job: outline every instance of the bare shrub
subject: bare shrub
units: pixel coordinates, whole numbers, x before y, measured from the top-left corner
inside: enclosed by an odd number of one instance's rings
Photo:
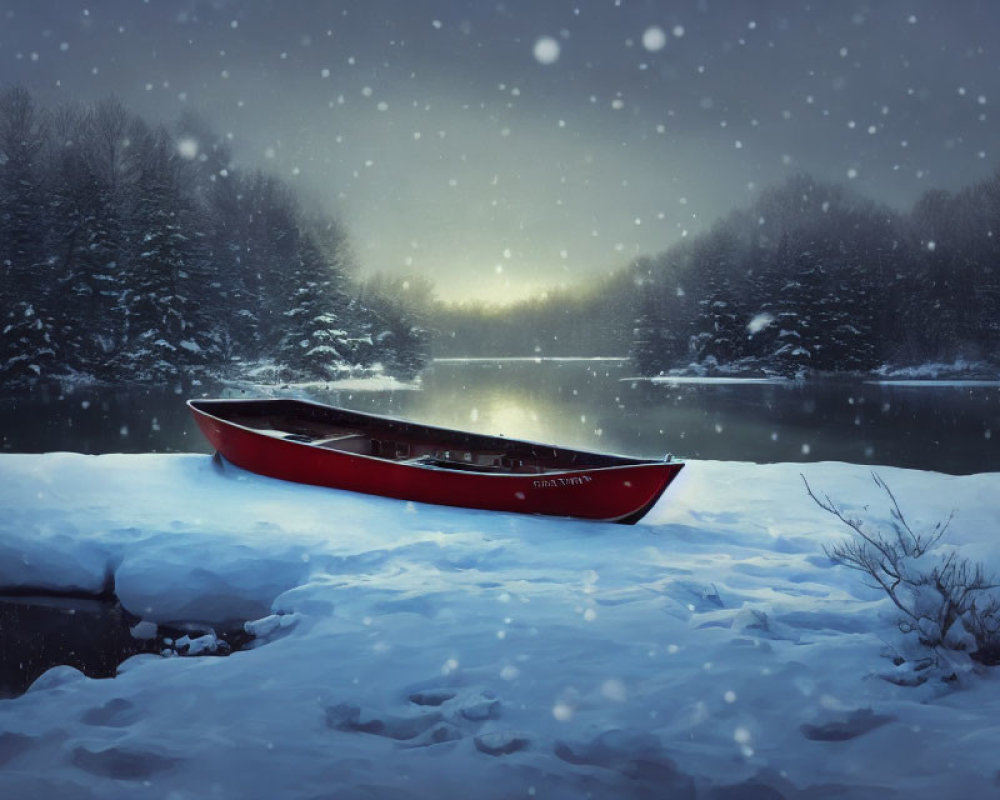
[[[954,516],[954,512],[925,533],[917,533],[909,524],[889,486],[878,474],[872,473],[873,481],[886,495],[889,505],[889,529],[849,515],[827,495],[818,496],[802,475],[807,492],[814,502],[850,529],[850,536],[833,547],[823,548],[832,561],[864,574],[869,585],[884,592],[899,612],[898,625],[901,632],[916,638],[922,650],[906,655],[894,654],[894,664],[908,667],[908,677],[897,682],[919,684],[927,680],[936,668],[943,679],[953,679],[964,657],[981,664],[1000,664],[1000,596],[995,592],[1000,583],[982,567],[940,544]]]

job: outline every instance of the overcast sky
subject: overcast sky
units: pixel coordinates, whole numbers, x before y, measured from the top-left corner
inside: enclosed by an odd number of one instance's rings
[[[904,210],[929,187],[955,189],[991,174],[1000,164],[1000,5],[996,0],[506,0],[502,2],[419,0],[0,0],[0,83],[26,85],[45,105],[117,95],[138,114],[174,123],[185,109],[197,111],[232,139],[237,166],[268,168],[321,200],[345,222],[363,269],[430,276],[443,298],[476,297],[501,303],[622,266],[639,254],[660,252],[798,170],[850,184],[860,192]]]

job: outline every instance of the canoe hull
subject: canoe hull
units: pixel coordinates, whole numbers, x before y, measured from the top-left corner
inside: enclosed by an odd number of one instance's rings
[[[278,438],[213,415],[210,401],[190,401],[189,406],[203,435],[226,460],[248,471],[283,480],[433,504],[509,512],[539,514],[628,523],[634,523],[652,507],[684,465],[680,462],[641,461],[620,465],[533,474],[488,473],[433,467],[314,446],[308,443]]]

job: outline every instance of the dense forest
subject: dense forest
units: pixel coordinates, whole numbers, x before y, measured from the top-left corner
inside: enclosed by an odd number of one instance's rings
[[[234,168],[228,143],[195,117],[183,118],[174,131],[152,126],[112,99],[93,106],[41,110],[27,91],[13,87],[0,95],[0,381],[79,375],[109,381],[188,379],[202,372],[246,376],[261,368],[281,380],[322,379],[377,365],[401,378],[417,375],[432,349],[436,356],[584,356],[629,354],[637,370],[648,376],[675,369],[777,373],[868,371],[882,364],[1000,359],[1000,173],[956,193],[928,191],[907,214],[894,211],[838,186],[799,174],[713,225],[710,231],[581,288],[551,292],[542,299],[507,307],[441,304],[426,277],[358,279],[344,229],[333,219],[311,211],[275,176]]]
[[[637,265],[637,278],[644,284],[630,353],[638,368],[648,375],[683,364],[749,366],[788,375],[809,371],[867,371],[886,363],[903,364],[995,356],[1000,342],[1000,172],[991,179],[953,195],[938,190],[925,194],[908,215],[900,215],[841,188],[801,176],[763,194],[749,210],[736,213],[715,225],[707,234],[654,260]]]
[[[326,379],[346,370],[376,366],[406,378],[417,373],[426,359],[427,333],[400,302],[356,282],[345,231],[331,219],[309,212],[282,181],[261,172],[245,173],[233,167],[227,143],[194,117],[183,119],[175,131],[152,126],[112,99],[93,106],[40,110],[27,90],[9,87],[0,98],[0,381],[13,382],[45,377],[83,376],[108,381],[186,380],[206,370],[240,376],[266,365],[271,376],[283,379]]]
[[[590,290],[560,294],[504,310],[468,307],[437,313],[442,330],[436,346],[438,353],[487,355],[629,355],[638,371],[651,376],[672,369],[767,372],[787,375],[818,371],[867,371],[884,364],[906,365],[931,361],[1000,360],[1000,174],[954,194],[936,190],[926,193],[908,214],[900,214],[845,189],[801,174],[763,193],[750,208],[733,213],[705,233],[654,257],[642,258]]]

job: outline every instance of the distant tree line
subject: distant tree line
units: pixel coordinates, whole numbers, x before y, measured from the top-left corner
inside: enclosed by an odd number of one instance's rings
[[[763,194],[749,210],[734,213],[697,239],[634,266],[640,302],[630,353],[637,368],[647,375],[692,363],[707,367],[745,367],[792,375],[805,371],[868,371],[884,363],[909,364],[938,360],[997,358],[1000,341],[1000,171],[993,178],[953,195],[938,190],[925,194],[908,215],[900,215],[842,188],[801,175]]]
[[[618,274],[579,288],[550,291],[544,296],[508,306],[493,306],[480,302],[467,302],[459,304],[439,304],[429,316],[434,319],[435,335],[433,349],[436,356],[490,357],[499,355],[530,356],[615,356],[627,352],[632,335],[634,298],[627,288],[625,275]]]
[[[334,221],[308,212],[281,181],[263,173],[234,170],[226,143],[195,117],[184,118],[176,132],[152,126],[112,99],[93,106],[40,110],[27,90],[14,87],[0,95],[0,381],[80,374],[111,381],[185,378],[200,370],[229,369],[238,373],[265,362],[283,379],[325,379],[346,367],[370,367],[379,362],[391,373],[411,377],[426,361],[427,332],[409,311],[369,291],[363,303],[355,280],[345,231]]]
[[[440,329],[434,350],[457,355],[603,355],[628,353],[639,373],[651,375],[679,368],[796,374],[806,371],[867,371],[887,363],[903,365],[960,358],[1000,360],[1000,174],[957,193],[928,191],[908,214],[900,214],[837,186],[801,174],[762,194],[750,208],[733,213],[705,233],[654,257],[642,258],[591,290],[565,293],[503,309],[452,306],[435,313]]]

